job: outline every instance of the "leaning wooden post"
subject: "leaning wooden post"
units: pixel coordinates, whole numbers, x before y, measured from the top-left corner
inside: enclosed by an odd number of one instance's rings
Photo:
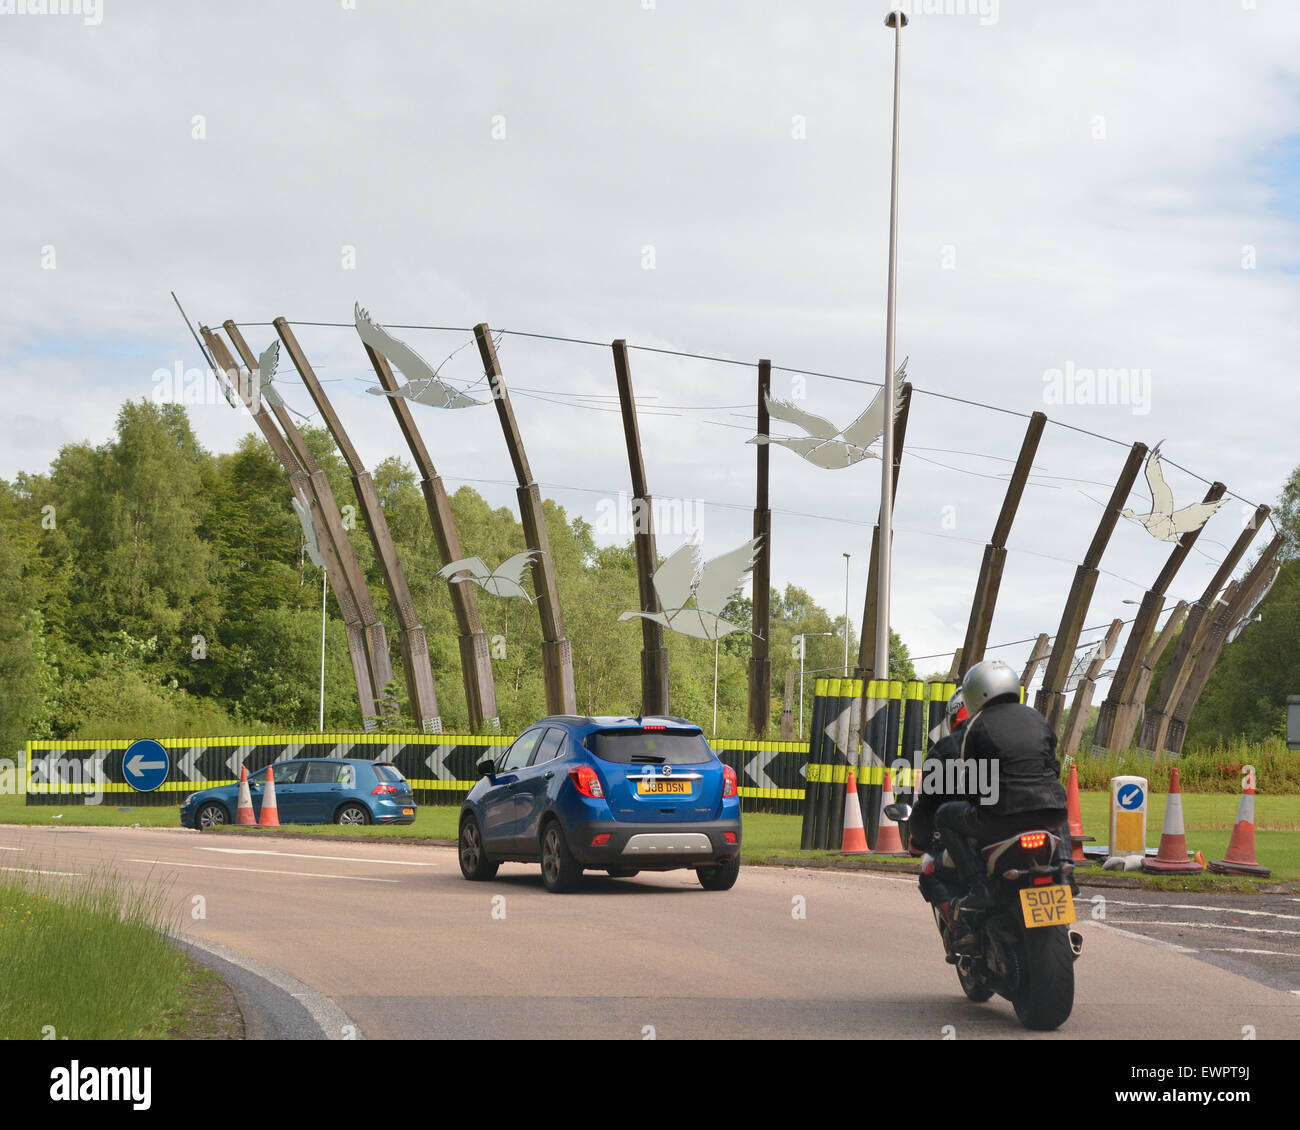
[[[1031,417],[1004,499],[992,537],[985,549],[963,646],[961,675],[983,658],[994,613],[1007,554],[1006,544],[1047,419],[1043,412],[1034,412]]]
[[[318,494],[317,487],[267,413],[265,400],[254,401],[250,390],[243,383],[240,371],[222,341],[205,325],[199,328],[210,354],[221,368],[219,372],[246,406],[288,475],[292,491],[308,500],[324,566],[347,630],[349,650],[364,728],[370,730],[374,725],[376,695],[382,692],[382,685],[377,688],[373,662],[368,653],[365,626],[330,526],[324,517],[325,506]],[[255,369],[257,364],[255,357],[248,368]]]
[[[635,403],[631,382],[629,358],[625,340],[619,339],[611,343],[633,492],[634,545],[641,610],[652,615],[662,611],[653,582],[653,575],[658,567],[653,518],[653,502],[648,492]],[[643,640],[641,690],[642,716],[663,716],[669,713],[668,652],[664,645],[663,626],[656,622],[641,616]]]
[[[785,685],[784,704],[781,721],[781,740],[788,742],[794,740],[793,700],[794,690],[794,672],[792,668],[787,668],[785,678]]]
[[[286,319],[278,317],[272,323],[350,470],[360,508],[399,626],[399,641],[411,711],[424,732],[441,733],[442,727],[424,628],[420,622],[373,482],[299,345]]]
[[[769,724],[771,692],[770,615],[771,515],[769,497],[769,470],[770,444],[756,444],[757,476],[756,501],[753,517],[753,535],[757,542],[753,578],[751,656],[749,669],[748,706],[749,731],[759,740],[766,737]],[[768,437],[770,424],[767,403],[771,385],[771,361],[763,358],[758,364],[757,417],[759,435]]]
[[[1104,638],[1103,646],[1093,658],[1077,686],[1060,745],[1061,756],[1073,756],[1077,751],[1086,723],[1097,679],[1106,661],[1113,650],[1123,628],[1123,620],[1117,617],[1111,624]]]
[[[272,404],[272,411],[275,420],[313,486],[327,537],[335,548],[342,571],[362,622],[376,700],[382,696],[393,675],[385,625],[379,616],[326,473],[320,467],[288,411],[282,404]],[[257,359],[234,322],[229,319],[222,325],[249,370],[256,366]],[[367,729],[375,725],[372,721],[367,723]]]
[[[1112,745],[1119,750],[1126,750],[1132,742],[1134,734],[1142,718],[1146,701],[1156,666],[1184,621],[1188,606],[1187,602],[1180,599],[1142,661],[1131,699],[1122,705],[1112,729]]]
[[[1165,748],[1176,755],[1181,753],[1188,721],[1222,653],[1228,634],[1263,589],[1272,574],[1275,558],[1285,541],[1285,536],[1279,531],[1240,581],[1229,587],[1221,604],[1222,612],[1217,615],[1177,705],[1170,723]]]
[[[1140,747],[1154,752],[1162,748],[1171,718],[1171,709],[1178,700],[1190,675],[1193,661],[1204,642],[1210,626],[1209,613],[1220,591],[1269,515],[1270,507],[1261,504],[1256,510],[1251,520],[1243,529],[1204,591],[1188,612],[1188,616],[1165,671],[1152,706],[1143,719]]]
[[[1204,525],[1180,537],[1153,585],[1145,593],[1130,631],[1107,696],[1100,709],[1093,744],[1113,752],[1117,750],[1115,724],[1125,705],[1133,701],[1140,672],[1141,659],[1148,647],[1155,624],[1162,609],[1169,586],[1203,530]],[[1220,499],[1226,491],[1224,484],[1215,481],[1207,491],[1202,502],[1211,503]]]
[[[1132,488],[1147,453],[1147,446],[1139,442],[1133,444],[1083,561],[1077,568],[1054,641],[1043,684],[1036,697],[1035,706],[1055,729],[1060,723],[1064,704],[1063,689],[1099,574],[1098,566],[1119,517],[1121,508]]]
[[[458,631],[458,644],[471,728],[476,733],[483,727],[499,733],[500,723],[488,637],[481,624],[473,584],[457,583],[448,585]],[[405,398],[397,396],[384,397],[391,407],[421,476],[421,488],[443,565],[463,559],[464,555],[456,524],[442,479],[437,472]],[[391,393],[400,387],[386,358],[363,341],[363,346],[382,387]]]
[[[1047,633],[1043,633],[1038,636],[1020,679],[1020,684],[1026,693],[1036,675],[1038,667],[1047,659],[1049,651],[1050,637]]]
[[[482,322],[473,328],[518,483],[517,495],[526,544],[535,554],[531,566],[542,632],[543,669],[548,713],[576,715],[576,697],[574,685],[571,646],[566,636],[539,488],[533,478],[512,408],[488,325]]]

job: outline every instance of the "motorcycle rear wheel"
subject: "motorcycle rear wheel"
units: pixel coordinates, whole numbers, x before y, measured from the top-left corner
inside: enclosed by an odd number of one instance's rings
[[[1067,927],[1063,925],[1023,930],[1024,959],[1022,963],[1021,982],[1012,1004],[1016,1015],[1028,1030],[1049,1031],[1060,1027],[1071,1014],[1074,997],[1074,963]]]
[[[994,990],[977,980],[973,969],[966,969],[967,962],[959,962],[956,967],[959,982],[967,999],[975,1003],[984,1003],[993,996]]]

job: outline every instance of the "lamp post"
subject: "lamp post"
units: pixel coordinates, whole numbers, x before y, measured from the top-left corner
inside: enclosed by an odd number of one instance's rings
[[[802,633],[793,638],[799,639],[800,677],[800,695],[799,720],[797,738],[802,739],[802,726],[804,697],[803,693],[804,679],[804,664],[806,652],[806,637],[811,636],[829,636],[835,634],[831,632],[821,632],[817,633]]]

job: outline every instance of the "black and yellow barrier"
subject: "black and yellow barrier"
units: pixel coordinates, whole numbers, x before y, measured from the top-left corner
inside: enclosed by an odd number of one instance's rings
[[[809,759],[806,768],[800,844],[802,850],[812,850],[816,841],[815,831],[816,813],[823,789],[824,748],[827,743],[824,731],[828,709],[827,697],[830,680],[822,678],[816,680],[809,733]]]

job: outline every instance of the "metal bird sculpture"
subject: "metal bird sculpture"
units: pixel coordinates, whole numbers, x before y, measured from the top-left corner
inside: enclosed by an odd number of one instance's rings
[[[1121,515],[1142,524],[1153,537],[1166,542],[1177,542],[1183,534],[1199,530],[1228,499],[1224,498],[1216,501],[1193,504],[1175,511],[1172,491],[1166,484],[1158,454],[1161,444],[1157,444],[1146,460],[1145,475],[1152,497],[1152,508],[1149,513],[1140,515],[1129,509],[1121,510]]]
[[[280,342],[276,339],[259,357],[257,369],[253,375],[254,397],[253,395],[254,412],[256,412],[259,399],[264,399],[273,406],[284,407],[284,402],[273,382],[279,360]]]
[[[722,610],[753,567],[760,538],[755,538],[701,566],[699,546],[689,541],[671,554],[652,576],[652,582],[663,612],[626,611],[619,616],[620,622],[639,617],[651,620],[681,634],[699,639],[714,640],[744,629],[722,618]],[[693,597],[694,607],[685,607]]]
[[[757,435],[746,442],[754,444],[775,444],[788,448],[810,463],[826,469],[839,469],[853,465],[867,458],[880,458],[869,446],[882,437],[886,423],[884,404],[885,392],[882,388],[865,411],[847,427],[840,429],[824,418],[802,411],[791,402],[765,397],[769,416],[801,428],[808,435],[792,438]],[[902,388],[907,362],[906,357],[896,372],[896,396],[891,421],[902,405]]]
[[[407,378],[407,382],[393,392],[377,386],[366,389],[370,394],[406,398],[430,407],[456,409],[479,405],[485,402],[470,397],[451,387],[438,378],[437,373],[416,351],[392,335],[372,319],[370,315],[357,304],[354,309],[354,318],[357,331],[363,342],[382,355]]]
[[[1257,612],[1264,599],[1269,593],[1281,570],[1281,566],[1275,566],[1269,579],[1247,609],[1230,630],[1226,637],[1225,643],[1233,643],[1251,623],[1259,622],[1262,618]]]
[[[532,599],[521,584],[524,569],[541,551],[533,550],[515,555],[501,563],[494,571],[480,558],[474,557],[451,562],[436,574],[437,578],[446,579],[451,583],[471,582],[478,585],[491,595],[506,597],[522,597],[532,604]],[[466,576],[453,576],[462,571]]]
[[[323,568],[323,559],[319,549],[319,544],[307,496],[300,490],[296,490],[291,502],[302,528],[306,551],[313,564],[318,568]]]

